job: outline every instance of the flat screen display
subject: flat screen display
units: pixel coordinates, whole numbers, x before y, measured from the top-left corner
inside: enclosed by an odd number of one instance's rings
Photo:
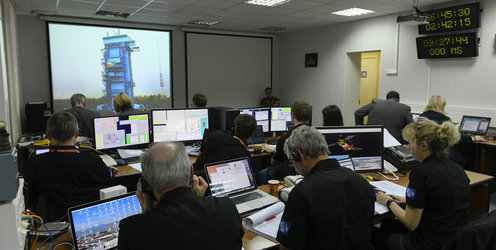
[[[208,109],[205,108],[201,109],[174,109],[152,110],[152,117],[153,139],[154,142],[172,141],[189,141],[202,140],[205,130],[209,128]]]
[[[288,131],[288,127],[291,123],[291,107],[273,107],[272,106],[270,114],[271,112],[270,130],[273,132]]]
[[[95,136],[94,140],[96,149],[98,150],[103,149],[118,148],[130,146],[141,145],[150,143],[149,126],[149,115],[146,113],[143,114],[119,115],[100,117],[94,118],[94,126]]]
[[[170,41],[170,32],[166,31],[97,26],[61,23],[48,23],[53,108],[57,112],[71,107],[70,98],[73,94],[78,93],[84,94],[87,98],[87,108],[105,113],[113,109],[112,104],[114,96],[120,93],[125,93],[130,96],[135,108],[142,109],[172,106],[171,98]]]
[[[245,109],[240,109],[240,114],[247,114],[251,115],[256,119],[257,123],[257,125],[261,125],[263,128],[263,132],[270,132],[269,123],[269,115],[270,109],[268,108],[249,108]]]
[[[487,117],[465,116],[463,116],[459,129],[461,133],[462,133],[485,136],[487,132],[490,124],[491,118]]]
[[[383,126],[355,126],[353,127],[316,127],[324,136],[328,144],[331,158],[335,158],[341,161],[345,159],[350,159],[352,164],[348,161],[346,166],[350,168],[351,164],[356,172],[368,172],[381,171],[383,168],[383,159],[382,155],[383,145]]]

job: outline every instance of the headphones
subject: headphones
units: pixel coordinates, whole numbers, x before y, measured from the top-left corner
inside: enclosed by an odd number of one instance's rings
[[[289,149],[290,151],[290,160],[294,161],[295,162],[300,162],[302,160],[301,157],[300,153],[296,150],[296,151],[291,148]]]
[[[148,194],[152,200],[152,201],[156,201],[156,199],[151,188],[151,187],[146,180],[142,177],[140,177],[139,180],[139,187],[141,192],[144,193]]]

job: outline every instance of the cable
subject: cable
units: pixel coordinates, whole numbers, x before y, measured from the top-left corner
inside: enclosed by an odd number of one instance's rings
[[[37,222],[41,224],[46,230],[49,234],[52,241],[53,242],[54,240],[53,236],[50,230],[40,221],[34,218],[30,217],[24,217],[20,220],[25,220],[29,219]],[[40,245],[40,249],[41,247],[49,238],[48,238]]]
[[[59,222],[68,216],[66,215],[68,214],[64,214],[64,216],[63,216],[54,222]]]
[[[72,246],[73,247],[75,246],[73,245],[71,240],[59,240],[61,241],[57,241],[51,244],[48,248],[48,250],[52,249],[53,250],[57,247],[61,245],[67,244]],[[60,243],[62,244],[59,244]],[[60,245],[57,245],[58,244]]]
[[[388,172],[387,174],[391,174],[393,177],[391,178],[384,175],[383,173],[379,172],[378,173],[379,175],[387,180],[394,181],[399,180],[399,178],[396,174],[392,172]]]
[[[34,218],[38,219],[41,223],[43,223],[43,219],[39,216],[29,211],[30,215],[23,215],[22,218]],[[31,246],[37,240],[39,236],[39,232],[41,225],[38,221],[37,223],[37,228],[34,235],[32,236],[36,235],[36,237],[34,237],[31,243]]]
[[[102,152],[97,150],[92,147],[83,145],[80,145],[81,148],[85,148],[90,149],[98,153],[99,154],[106,154]]]
[[[66,231],[68,232],[62,233],[57,237],[53,240],[51,241],[53,242],[49,245],[43,248],[42,248],[43,244],[50,238],[46,238],[39,247],[38,250],[40,249],[48,248],[52,246],[52,244],[65,235],[70,231]]]
[[[53,247],[55,248],[51,248],[54,250],[58,247],[62,245],[68,245],[72,247],[73,248],[74,248],[74,244],[73,246],[72,241],[68,241],[64,242],[61,241],[62,243],[56,246]]]

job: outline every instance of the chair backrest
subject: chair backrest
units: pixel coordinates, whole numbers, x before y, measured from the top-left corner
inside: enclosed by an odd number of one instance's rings
[[[443,246],[442,250],[468,250],[472,249],[477,250],[491,250],[496,249],[496,209],[486,216],[484,220],[477,223],[467,225],[462,228],[455,233],[447,243]]]

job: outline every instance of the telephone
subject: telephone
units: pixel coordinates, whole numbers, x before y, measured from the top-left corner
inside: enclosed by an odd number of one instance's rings
[[[304,177],[300,175],[294,175],[292,176],[286,176],[284,179],[284,187],[281,189],[280,189],[278,193],[279,199],[285,203],[286,203],[290,193],[294,187],[296,185],[302,180],[303,180]]]
[[[388,180],[392,181],[397,180],[399,179],[397,175],[394,173],[398,171],[398,169],[389,162],[385,160],[384,163],[384,169],[381,174],[380,171],[378,174],[382,177]],[[394,176],[392,177],[387,177],[388,174]]]

